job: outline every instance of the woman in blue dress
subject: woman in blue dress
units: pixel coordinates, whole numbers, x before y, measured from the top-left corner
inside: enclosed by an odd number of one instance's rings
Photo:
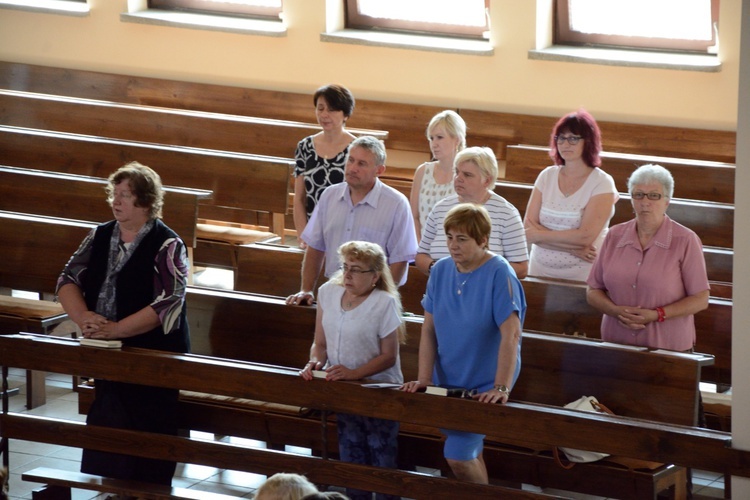
[[[460,387],[476,391],[475,399],[484,403],[506,403],[519,373],[521,364],[521,330],[526,308],[526,301],[520,281],[506,259],[489,251],[487,247],[491,229],[491,220],[485,208],[472,204],[460,204],[450,210],[443,221],[451,257],[443,257],[433,266],[423,301],[425,316],[420,340],[418,380],[404,384],[403,391],[416,392],[431,385]],[[482,455],[484,435],[443,429],[445,436],[444,456],[458,479],[487,484],[488,476]]]

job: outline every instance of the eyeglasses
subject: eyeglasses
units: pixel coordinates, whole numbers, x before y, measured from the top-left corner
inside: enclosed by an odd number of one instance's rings
[[[641,200],[647,197],[650,201],[656,201],[660,200],[663,196],[661,193],[651,192],[647,193],[641,192],[635,192],[631,194],[631,198],[635,200]]]
[[[113,200],[115,199],[130,200],[134,198],[134,196],[132,192],[128,191],[113,191],[110,196]]]
[[[357,267],[353,267],[351,268],[347,265],[342,265],[339,269],[341,270],[343,274],[346,274],[351,273],[354,275],[359,275],[367,273],[374,272],[374,269],[372,269],[364,270]]]
[[[580,136],[575,136],[573,135],[567,136],[558,135],[554,137],[556,143],[558,144],[562,144],[566,141],[571,145],[576,145],[583,138]]]

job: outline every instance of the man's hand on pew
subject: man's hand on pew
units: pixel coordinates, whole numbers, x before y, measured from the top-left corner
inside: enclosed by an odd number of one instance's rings
[[[304,291],[304,290],[295,294],[288,296],[286,300],[286,305],[312,305],[314,300],[314,295],[312,291]]]

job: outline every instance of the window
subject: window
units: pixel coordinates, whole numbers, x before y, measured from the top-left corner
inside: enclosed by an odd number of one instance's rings
[[[705,53],[715,53],[718,41],[719,0],[555,0],[555,44],[647,49]]]
[[[282,9],[282,0],[149,0],[149,8],[186,11],[260,18],[279,20]]]
[[[346,0],[346,27],[354,29],[395,31],[434,35],[451,36],[480,39],[489,38],[489,0]]]

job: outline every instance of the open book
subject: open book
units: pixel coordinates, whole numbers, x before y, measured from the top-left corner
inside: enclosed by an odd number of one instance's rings
[[[462,398],[468,399],[472,399],[472,396],[476,394],[476,390],[474,389],[470,390],[465,388],[458,387],[436,386],[427,386],[425,389],[425,393],[435,395]]]
[[[118,340],[90,339],[92,338],[80,338],[80,345],[85,346],[98,347],[103,348],[118,349],[122,347],[122,341]]]

